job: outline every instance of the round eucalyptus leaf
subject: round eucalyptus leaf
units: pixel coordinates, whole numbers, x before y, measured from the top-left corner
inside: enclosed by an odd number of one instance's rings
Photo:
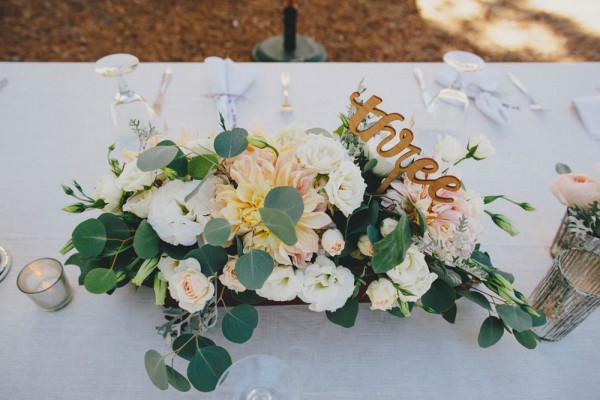
[[[104,225],[99,219],[89,219],[82,222],[73,230],[72,236],[73,244],[79,253],[86,257],[92,258],[101,254],[106,244],[106,230]]]
[[[222,218],[213,218],[206,223],[204,230],[204,237],[206,241],[209,245],[216,246],[220,246],[227,242],[231,234],[231,224],[226,220]]]
[[[186,392],[190,390],[191,386],[187,378],[170,366],[166,365],[168,381],[177,391]]]
[[[452,287],[442,280],[438,279],[431,284],[431,288],[421,297],[422,304],[426,307],[430,308],[437,313],[442,313],[449,310],[455,303],[455,293]]]
[[[177,355],[189,361],[193,358],[196,353],[198,348],[213,346],[216,344],[213,341],[207,338],[199,336],[195,337],[197,335],[191,334],[182,334],[175,339],[172,346],[173,351],[177,351]]]
[[[228,256],[226,251],[222,247],[207,245],[205,245],[200,248],[192,250],[185,255],[184,259],[191,258],[195,258],[200,264],[202,273],[208,276],[214,275],[215,274],[222,270],[222,269],[228,261]]]
[[[503,335],[504,331],[504,326],[502,322],[498,317],[490,316],[485,319],[480,329],[478,340],[479,346],[483,348],[487,348],[495,344],[500,340]]]
[[[304,203],[301,194],[296,188],[289,186],[282,186],[271,189],[265,198],[264,203],[264,208],[272,208],[280,210],[286,213],[292,221],[293,225],[295,225],[301,217],[304,211]]]
[[[154,350],[148,350],[145,355],[144,359],[145,363],[145,367],[148,375],[154,385],[161,390],[167,390],[169,385],[167,369],[162,356],[158,352]]]
[[[197,156],[191,159],[188,164],[188,173],[193,179],[200,180],[204,179],[209,172],[219,163],[217,157],[211,154],[206,154]]]
[[[532,319],[532,327],[542,326],[542,325],[546,324],[547,320],[545,313],[542,310],[538,309],[534,309],[539,315],[540,316],[535,316],[530,314]]]
[[[256,310],[252,305],[243,304],[234,307],[228,308],[227,313],[223,318],[222,325],[222,331],[224,336],[229,340],[235,343],[243,343],[250,339],[258,323],[258,314]]]
[[[221,376],[232,363],[229,353],[223,348],[219,346],[212,346],[201,348],[195,355],[189,363],[187,371],[187,375],[190,382],[197,390],[204,392],[209,392],[214,390]]]
[[[180,150],[177,146],[171,145],[158,145],[149,149],[148,149],[139,155],[137,162],[137,167],[142,171],[147,172],[157,170],[169,165],[173,161],[176,159]]]
[[[259,211],[262,223],[280,239],[284,243],[291,246],[297,242],[297,237],[294,224],[291,218],[283,211],[273,208],[260,208]]]
[[[91,293],[96,294],[102,294],[114,289],[117,284],[117,277],[115,273],[111,270],[103,268],[97,268],[88,272],[84,280],[84,285],[87,290]]]
[[[150,259],[157,255],[159,251],[159,237],[147,220],[143,220],[140,224],[135,234],[133,244],[136,254],[143,259]]]
[[[536,335],[530,330],[525,331],[521,332],[519,331],[513,330],[513,334],[518,342],[523,346],[528,349],[534,349],[538,346],[537,345]]]
[[[255,291],[249,290],[245,290],[242,292],[236,292],[231,289],[231,294],[233,298],[237,301],[241,303],[248,304],[257,304],[265,301],[265,298],[258,295]]]
[[[525,312],[519,307],[515,305],[502,304],[496,306],[496,311],[501,319],[505,323],[514,330],[522,332],[529,330],[532,326],[532,319],[529,313]]]
[[[482,294],[478,292],[470,291],[465,291],[467,290],[463,291],[460,291],[459,294],[473,302],[489,311],[491,311],[491,306],[489,302],[486,297]]]
[[[334,312],[328,311],[326,313],[327,318],[332,322],[343,327],[348,328],[354,326],[359,309],[359,305],[358,298],[354,297],[350,297],[347,301],[344,306]]]
[[[264,251],[256,249],[252,249],[250,252],[240,257],[235,264],[235,271],[239,281],[248,289],[253,290],[260,289],[272,272],[274,268],[274,262],[272,257]]]
[[[231,158],[244,152],[248,146],[248,142],[247,138],[248,134],[246,130],[239,128],[234,128],[231,130],[222,132],[215,137],[214,144],[215,151],[220,157],[227,158]]]

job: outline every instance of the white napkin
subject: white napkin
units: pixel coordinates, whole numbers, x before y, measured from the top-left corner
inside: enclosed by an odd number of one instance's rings
[[[207,57],[204,61],[208,74],[211,95],[216,100],[218,111],[223,115],[227,129],[235,127],[237,123],[236,106],[235,101],[241,97],[254,81],[256,77],[256,70],[248,66],[241,67],[229,59],[224,59],[217,57]]]
[[[580,97],[572,100],[574,105],[587,132],[592,139],[600,140],[600,96],[591,96],[587,97]]]
[[[462,89],[470,98],[474,99],[475,106],[487,117],[500,124],[506,124],[510,121],[501,101],[493,94],[497,90],[500,84],[500,74],[498,70],[492,67],[487,67],[477,72],[467,72],[462,74]],[[446,65],[444,65],[439,71],[435,79],[437,83],[445,87],[450,87],[457,77],[457,71]]]

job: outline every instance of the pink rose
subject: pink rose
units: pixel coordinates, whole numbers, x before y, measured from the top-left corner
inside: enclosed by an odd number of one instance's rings
[[[557,178],[549,187],[552,193],[560,202],[569,207],[577,206],[586,208],[595,201],[600,201],[600,182],[588,176],[574,173],[560,174]]]

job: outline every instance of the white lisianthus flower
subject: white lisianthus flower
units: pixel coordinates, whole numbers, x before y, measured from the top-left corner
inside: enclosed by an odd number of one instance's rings
[[[122,208],[124,212],[130,212],[141,218],[147,218],[153,194],[158,189],[155,187],[153,187],[148,190],[143,191],[138,193],[133,196],[129,197],[125,203]]]
[[[329,180],[325,186],[325,191],[328,197],[330,203],[337,207],[347,218],[353,211],[359,207],[362,202],[366,188],[366,184],[361,174],[360,168],[351,161],[343,161],[334,172],[329,175]]]
[[[245,291],[246,289],[241,283],[237,277],[235,270],[235,264],[239,257],[230,257],[229,260],[223,269],[222,275],[219,276],[219,281],[225,286],[229,289],[234,291],[238,293]]]
[[[296,270],[291,266],[276,266],[261,288],[256,290],[256,293],[260,296],[273,301],[289,301],[295,299],[299,294],[302,288],[303,278],[303,272],[300,270]]]
[[[335,139],[321,135],[309,134],[306,142],[302,144],[297,148],[296,153],[300,161],[303,165],[314,169],[320,174],[329,174],[336,170],[342,162],[349,159],[348,153],[345,147],[340,142]]]
[[[344,248],[345,244],[341,231],[337,229],[328,229],[323,235],[321,239],[321,244],[323,248],[329,255],[333,256],[341,254]]]
[[[374,252],[374,246],[366,234],[362,234],[359,238],[357,246],[360,253],[366,256],[371,257],[373,256]]]
[[[217,187],[225,182],[223,177],[214,175],[208,177],[202,181],[200,189],[186,202],[186,206],[194,217],[198,223],[202,223],[203,227],[210,219],[210,211],[208,207],[209,202],[214,198],[215,191]],[[194,189],[198,185],[198,181],[193,181],[194,185]]]
[[[206,212],[206,216],[202,215],[198,218],[198,210],[191,212],[195,205],[201,208],[197,203],[188,204],[185,200],[186,196],[194,190],[199,182],[184,182],[176,179],[165,184],[156,191],[152,197],[148,215],[148,221],[162,240],[173,245],[180,245],[189,246],[197,243],[197,236],[203,233],[204,227],[209,218],[207,210]],[[207,209],[205,204],[203,207]]]
[[[386,218],[381,222],[380,231],[381,234],[384,238],[395,230],[398,224],[398,221],[394,219],[390,218]]]
[[[163,254],[158,262],[157,267],[159,270],[159,278],[164,281],[168,281],[176,272],[182,269],[193,268],[201,269],[199,262],[195,258],[190,258],[183,260],[177,260],[172,258],[165,254]]]
[[[411,295],[405,295],[400,290],[399,295],[400,299],[407,302],[414,302],[421,298],[429,289],[431,285],[437,278],[436,274],[430,272],[425,260],[425,256],[418,249],[415,245],[411,245],[408,250],[404,261],[386,273],[389,278],[401,288],[411,293]]]
[[[470,152],[476,145],[477,147],[472,157],[477,160],[482,160],[490,157],[495,154],[495,150],[492,146],[490,141],[482,134],[477,137],[469,137],[467,148]]]
[[[351,271],[342,266],[336,266],[333,261],[324,256],[317,256],[315,262],[307,267],[304,271],[304,280],[302,289],[299,295],[300,299],[309,305],[310,310],[319,312],[326,311],[334,311],[342,307],[354,291],[354,276]]]
[[[117,183],[117,177],[112,170],[108,170],[100,179],[96,185],[94,196],[97,199],[103,199],[106,204],[102,210],[108,212],[114,212],[118,210],[124,193]]]
[[[156,171],[145,172],[140,170],[137,166],[137,159],[125,164],[123,170],[117,180],[117,185],[125,191],[128,192],[133,192],[141,190],[152,185],[157,175]]]
[[[201,272],[198,263],[198,267],[178,268],[176,272],[169,278],[169,291],[173,299],[177,300],[179,307],[191,313],[201,311],[214,294],[214,286],[210,279]]]
[[[473,190],[466,190],[463,197],[467,202],[469,206],[470,212],[469,214],[472,218],[483,214],[484,210],[484,201],[481,195],[477,192]]]
[[[442,138],[440,135],[434,147],[434,151],[444,162],[452,163],[456,161],[465,156],[465,152],[462,146],[458,140],[454,137],[447,134]]]
[[[398,306],[398,290],[396,289],[391,281],[385,278],[380,278],[370,283],[366,291],[366,293],[371,302],[370,310],[389,310],[397,306]]]

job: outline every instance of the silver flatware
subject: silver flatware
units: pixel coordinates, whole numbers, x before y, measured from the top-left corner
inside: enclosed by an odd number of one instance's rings
[[[422,100],[425,106],[426,107],[427,107],[431,104],[432,97],[426,89],[423,72],[422,72],[421,68],[418,67],[413,69],[413,74],[418,84],[421,94]]]
[[[156,114],[156,115],[160,115],[164,101],[165,93],[167,89],[172,78],[172,71],[169,67],[164,71],[158,93],[153,105],[153,108]]]
[[[4,89],[8,84],[8,82],[9,82],[7,78],[3,78],[0,82],[0,90]]]
[[[543,106],[535,100],[528,90],[521,81],[512,74],[508,73],[507,76],[511,83],[527,96],[529,100],[529,108],[533,111],[538,111],[545,110]]]
[[[288,98],[289,94],[289,86],[291,79],[289,72],[285,71],[281,73],[281,82],[283,89],[284,101],[280,107],[281,111],[285,112],[289,112],[293,110],[292,106],[290,103]]]

